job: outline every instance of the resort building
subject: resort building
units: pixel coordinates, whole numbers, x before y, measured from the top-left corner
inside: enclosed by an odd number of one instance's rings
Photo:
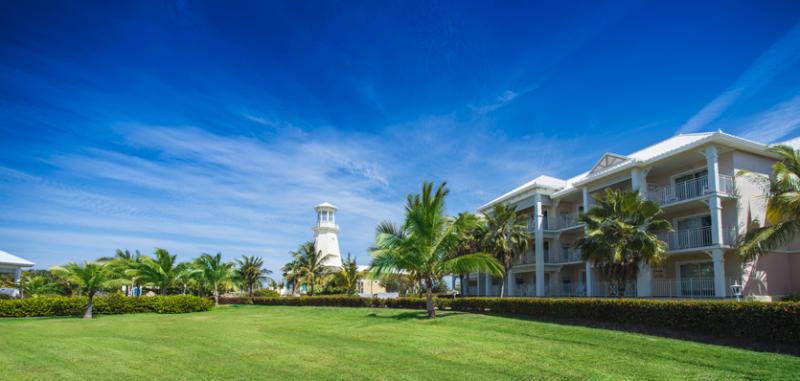
[[[770,175],[778,156],[768,151],[766,145],[718,131],[714,132],[678,135],[628,155],[606,153],[589,170],[569,179],[540,176],[478,208],[481,213],[487,213],[498,203],[515,205],[518,211],[527,217],[532,238],[528,251],[516,258],[516,264],[508,275],[506,289],[510,296],[609,296],[609,285],[590,263],[584,262],[574,243],[585,233],[578,216],[593,205],[595,195],[602,195],[607,188],[638,190],[642,196],[659,204],[675,230],[660,237],[668,244],[668,259],[657,268],[642,267],[636,279],[629,279],[625,296],[696,298],[721,298],[741,295],[769,299],[800,290],[800,245],[795,243],[764,256],[752,263],[744,263],[736,253],[736,238],[754,221],[765,222],[764,188],[753,177]],[[501,281],[486,274],[464,275],[460,293],[467,295],[499,295]],[[737,176],[743,170],[753,175]]]

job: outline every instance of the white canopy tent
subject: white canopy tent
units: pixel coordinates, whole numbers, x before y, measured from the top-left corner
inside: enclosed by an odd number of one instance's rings
[[[0,250],[0,274],[13,274],[13,280],[15,284],[20,284],[20,279],[23,267],[24,268],[34,267],[35,263],[29,261],[6,252]],[[4,289],[0,288],[0,292],[14,297],[19,297],[23,291],[21,289]]]

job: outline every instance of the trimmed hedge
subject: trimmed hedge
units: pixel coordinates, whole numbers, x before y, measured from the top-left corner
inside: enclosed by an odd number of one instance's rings
[[[456,310],[521,315],[539,318],[572,319],[623,324],[630,324],[656,328],[664,328],[720,337],[735,337],[775,343],[800,344],[800,303],[778,303],[719,301],[668,301],[637,299],[597,299],[577,298],[571,299],[551,298],[460,298],[451,302],[451,309]]]
[[[668,329],[725,338],[738,337],[762,342],[781,343],[800,345],[800,303],[772,302],[698,301],[666,301],[646,299],[576,298],[481,298],[466,297],[457,299],[434,298],[437,308],[460,311],[520,315],[535,318],[578,320],[641,326],[659,329]],[[261,305],[363,307],[425,309],[425,298],[407,297],[391,299],[365,298],[354,296],[315,296],[302,297],[252,298],[252,304]],[[220,298],[220,304],[241,304],[247,302],[237,298]]]
[[[106,297],[95,297],[93,301],[93,314],[101,314],[105,315],[150,312],[166,314],[208,311],[213,307],[213,302],[197,296],[185,295],[146,297],[127,297],[119,295],[111,295]],[[5,300],[0,300],[0,317],[34,317],[57,316],[82,316],[85,310],[88,301],[86,297],[42,297],[36,298]]]

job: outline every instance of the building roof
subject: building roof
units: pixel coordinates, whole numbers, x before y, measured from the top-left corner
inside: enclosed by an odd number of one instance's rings
[[[335,210],[338,208],[332,204],[327,202],[322,202],[324,203],[319,204],[314,207],[316,209],[331,209]]]
[[[541,176],[503,195],[480,207],[479,210],[484,210],[493,204],[511,199],[535,188],[538,179],[546,177],[550,185],[562,183],[560,187],[556,188],[552,196],[558,197],[576,191],[578,186],[625,169],[648,164],[672,155],[701,146],[710,142],[720,143],[736,147],[740,149],[765,155],[775,158],[775,155],[767,151],[768,145],[732,135],[719,131],[714,132],[708,132],[684,134],[677,135],[627,155],[622,155],[606,153],[601,158],[590,170],[568,179],[563,180],[547,176]],[[800,138],[788,141],[789,145],[796,146],[800,145]]]
[[[546,189],[555,191],[561,189],[566,186],[566,182],[564,180],[549,176],[541,175],[534,179],[516,188],[480,207],[479,210],[483,210],[499,202],[505,201],[514,196],[525,192],[537,189]]]
[[[11,254],[4,251],[0,251],[0,265],[9,265],[19,267],[31,267],[35,265],[35,263],[29,261]]]

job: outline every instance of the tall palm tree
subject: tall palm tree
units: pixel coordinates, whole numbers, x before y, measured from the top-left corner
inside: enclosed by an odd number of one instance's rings
[[[55,266],[50,270],[67,280],[79,286],[82,293],[86,294],[88,301],[84,315],[84,319],[92,319],[93,299],[96,293],[107,287],[110,287],[114,279],[114,274],[109,267],[107,263],[89,262],[85,262],[81,265],[73,262],[62,266]]]
[[[667,244],[659,239],[657,234],[672,231],[671,223],[662,217],[663,212],[657,203],[642,198],[637,191],[621,191],[606,188],[605,198],[595,196],[596,204],[585,214],[580,216],[580,221],[586,224],[586,234],[575,243],[582,251],[583,260],[593,262],[612,283],[612,289],[620,296],[624,296],[626,280],[635,279],[641,264],[658,265],[666,258]]]
[[[738,249],[740,256],[747,261],[753,260],[792,241],[800,235],[800,152],[786,145],[779,145],[768,148],[770,151],[781,156],[781,160],[773,165],[773,173],[767,184],[768,188],[765,196],[767,200],[766,220],[762,227],[757,220],[746,232]],[[743,175],[749,175],[752,173],[745,171],[739,171]]]
[[[238,267],[235,271],[235,279],[248,290],[248,294],[251,298],[253,296],[253,292],[256,287],[260,288],[263,282],[271,280],[268,275],[273,273],[269,270],[263,268],[263,260],[261,257],[249,256],[243,256],[235,261]]]
[[[382,223],[378,228],[375,245],[371,252],[374,256],[371,268],[374,275],[379,276],[384,273],[408,272],[413,274],[424,283],[426,294],[426,304],[428,317],[435,318],[432,290],[436,282],[446,275],[481,271],[502,277],[503,271],[502,265],[490,255],[485,253],[473,253],[462,255],[457,250],[462,237],[479,223],[477,218],[470,214],[462,214],[455,218],[446,215],[444,201],[449,191],[444,182],[433,193],[433,183],[423,182],[421,194],[407,196],[406,214],[404,224],[398,229],[389,227],[391,223]]]
[[[155,251],[155,258],[144,256],[130,269],[126,270],[125,274],[136,279],[140,282],[153,284],[158,286],[161,295],[167,295],[168,288],[173,285],[183,272],[187,270],[187,264],[183,263],[177,263],[176,259],[176,255],[171,255],[166,249],[157,248]]]
[[[343,264],[342,268],[335,274],[337,281],[347,294],[354,294],[358,285],[359,280],[363,278],[364,274],[359,270],[355,258],[351,258],[349,252],[347,257]]]
[[[215,306],[219,304],[219,286],[224,283],[230,280],[233,275],[233,264],[222,261],[221,252],[214,255],[204,253],[193,262],[194,272],[199,280],[207,287],[212,290],[215,302]]]
[[[313,240],[300,245],[298,251],[292,254],[298,261],[296,270],[298,271],[300,277],[309,288],[309,295],[313,296],[315,292],[315,287],[317,283],[327,275],[331,273],[333,269],[324,264],[333,257],[331,254],[324,254],[316,248]]]
[[[506,278],[509,271],[514,264],[515,257],[526,251],[531,236],[524,215],[518,215],[514,206],[509,206],[502,204],[498,204],[493,207],[492,211],[485,216],[485,232],[483,235],[483,246],[486,251],[492,254],[503,264],[505,277],[504,275],[501,284],[500,293],[501,297],[505,296],[505,286],[507,282]]]
[[[283,278],[287,284],[291,286],[291,294],[294,295],[297,287],[302,279],[301,271],[300,266],[299,254],[295,252],[291,252],[292,257],[293,255],[293,260],[284,265],[281,269]]]

